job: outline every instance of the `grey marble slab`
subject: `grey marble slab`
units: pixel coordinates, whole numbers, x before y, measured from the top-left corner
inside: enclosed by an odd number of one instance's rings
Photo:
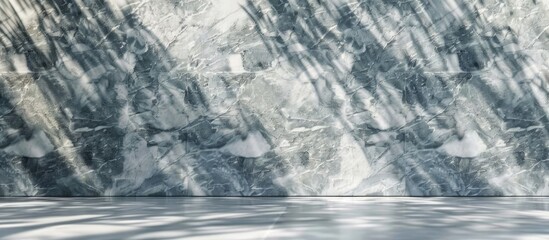
[[[93,0],[68,1],[62,0],[0,0],[0,196],[363,196],[549,196],[549,65],[549,5],[548,1],[476,0],[469,1],[277,0],[252,1],[240,0],[183,0],[179,1]]]

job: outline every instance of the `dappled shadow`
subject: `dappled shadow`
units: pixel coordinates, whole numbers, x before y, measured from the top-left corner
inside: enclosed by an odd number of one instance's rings
[[[121,7],[110,1],[86,1],[78,2],[59,0],[36,1],[18,0],[5,0],[0,2],[0,52],[1,62],[0,86],[1,96],[0,137],[4,151],[0,151],[1,166],[0,195],[92,196],[105,195],[255,195],[262,194],[285,195],[285,191],[271,181],[277,170],[276,156],[271,153],[266,155],[258,165],[244,157],[219,149],[232,141],[243,139],[252,132],[261,137],[266,137],[259,121],[232,99],[233,104],[222,110],[210,106],[209,93],[204,93],[200,74],[185,71],[156,36],[142,24],[136,13],[143,4],[130,3]],[[222,88],[215,94],[230,95],[232,89]],[[264,172],[265,178],[255,180],[253,172]]]
[[[273,55],[279,65],[292,70],[295,79],[309,82],[324,109],[330,109],[337,122],[343,124],[343,132],[350,132],[364,154],[369,156],[368,161],[375,172],[353,190],[344,194],[360,195],[364,194],[385,195],[400,191],[374,192],[368,189],[382,181],[385,172],[390,171],[400,182],[396,185],[383,187],[404,189],[408,195],[444,195],[448,196],[479,195],[546,195],[549,184],[546,177],[549,166],[547,143],[549,138],[548,99],[548,69],[541,55],[547,53],[545,29],[534,27],[519,33],[508,25],[514,14],[535,14],[536,3],[527,3],[515,8],[513,3],[496,1],[475,1],[468,3],[457,1],[332,1],[271,0],[261,2],[249,1],[243,5],[268,51]],[[511,17],[496,9],[510,10]],[[334,168],[330,164],[319,167]]]
[[[549,235],[547,227],[549,205],[546,198],[358,198],[84,198],[59,199],[51,198],[5,198],[0,200],[0,239],[183,239],[275,239],[288,238],[311,239],[365,239],[416,239],[517,239],[521,238],[544,239]]]
[[[204,195],[431,195],[442,196],[521,195],[548,195],[549,144],[547,43],[549,19],[542,14],[549,7],[544,3],[485,0],[473,1],[335,1],[279,0],[234,2],[230,1],[132,1],[0,0],[0,195],[90,196],[107,195],[153,195],[157,196]]]

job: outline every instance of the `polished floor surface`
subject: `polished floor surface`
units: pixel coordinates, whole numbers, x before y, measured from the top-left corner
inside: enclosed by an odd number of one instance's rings
[[[549,239],[549,198],[353,198],[342,198],[69,198],[0,198],[0,239],[41,239],[222,239],[412,239]]]

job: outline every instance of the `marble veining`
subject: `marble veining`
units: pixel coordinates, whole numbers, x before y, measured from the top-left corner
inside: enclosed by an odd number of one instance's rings
[[[549,194],[549,2],[541,0],[470,0],[464,1],[344,0],[154,0],[0,0],[0,196],[434,196],[537,196]]]

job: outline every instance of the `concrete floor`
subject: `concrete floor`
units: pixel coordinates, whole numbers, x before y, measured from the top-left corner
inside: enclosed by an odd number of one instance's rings
[[[229,239],[549,239],[549,198],[363,198],[359,197],[335,198],[200,198],[187,198],[0,198],[0,239],[30,240],[35,239],[160,239]]]

